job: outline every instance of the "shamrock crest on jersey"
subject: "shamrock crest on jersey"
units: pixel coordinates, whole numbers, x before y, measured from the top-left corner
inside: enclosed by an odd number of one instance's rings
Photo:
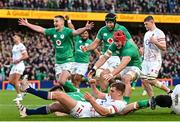
[[[63,34],[59,36],[61,37],[59,38],[64,39],[64,35]]]

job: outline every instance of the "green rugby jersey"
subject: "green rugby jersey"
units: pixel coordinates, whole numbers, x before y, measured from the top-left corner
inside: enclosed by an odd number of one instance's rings
[[[104,47],[102,49],[103,54],[104,54],[110,45],[111,45],[113,41],[112,37],[113,39],[113,35],[115,31],[121,30],[125,33],[127,40],[131,39],[132,38],[130,34],[127,29],[123,26],[116,23],[115,27],[111,32],[108,27],[105,26],[103,27],[99,30],[97,35],[96,38],[102,41],[103,41],[104,45],[103,44]]]
[[[74,61],[73,52],[73,33],[72,35],[73,30],[66,27],[65,27],[60,31],[58,31],[54,28],[50,28],[45,30],[45,34],[46,36],[50,36],[50,38],[53,42],[53,43],[55,50],[55,60],[56,64],[62,64],[67,62],[71,62]]]

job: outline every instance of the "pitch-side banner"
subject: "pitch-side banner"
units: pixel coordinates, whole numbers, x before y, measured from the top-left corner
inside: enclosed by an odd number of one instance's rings
[[[76,20],[87,21],[87,20],[92,21],[104,21],[104,16],[105,18],[106,13],[102,13],[84,12],[73,12],[55,11],[43,11],[25,10],[16,10],[0,9],[0,18],[20,18],[37,19],[53,19],[54,16],[59,15],[68,15],[70,16],[72,20]],[[120,14],[116,13],[117,15],[117,21],[124,22],[143,22],[144,18],[149,15],[147,14]],[[154,18],[156,22],[161,23],[180,23],[180,16],[178,15],[152,15]]]

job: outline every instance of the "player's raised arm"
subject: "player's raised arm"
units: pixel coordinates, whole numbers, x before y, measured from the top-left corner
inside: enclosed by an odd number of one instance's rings
[[[86,26],[82,28],[76,29],[78,30],[73,30],[73,35],[75,35],[73,36],[78,35],[82,33],[87,30],[91,30],[94,26],[94,23],[92,21],[91,23],[87,22]]]
[[[23,18],[19,19],[18,23],[20,24],[18,25],[22,25],[27,27],[37,32],[43,33],[44,35],[45,28],[44,28],[40,26],[29,23],[27,19],[21,19]]]
[[[94,97],[101,99],[105,98],[105,96],[106,94],[99,91],[96,87],[96,79],[90,79],[90,81],[89,82],[93,93]]]
[[[110,50],[107,50],[105,54],[100,56],[99,60],[95,63],[94,68],[96,69],[100,67],[111,57],[112,53]]]
[[[65,20],[66,18],[68,27],[74,30],[75,30],[75,28],[71,21],[70,17],[67,15],[65,15]]]
[[[87,46],[83,46],[82,49],[82,51],[87,52],[85,51],[93,50],[97,48],[100,41],[100,40],[96,38],[91,44]]]

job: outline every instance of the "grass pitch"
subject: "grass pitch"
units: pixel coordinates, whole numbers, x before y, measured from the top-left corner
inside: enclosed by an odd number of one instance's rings
[[[176,115],[170,114],[171,110],[167,108],[163,108],[157,107],[157,109],[156,110],[146,109],[139,110],[137,111],[124,116],[118,116],[103,118],[87,118],[77,119],[70,116],[68,116],[58,117],[53,114],[47,115],[43,115],[29,116],[25,118],[21,118],[20,119],[19,114],[14,102],[12,101],[16,96],[15,91],[0,91],[0,121],[180,121],[180,115]],[[27,107],[30,108],[34,108],[51,103],[50,99],[49,101],[38,98],[38,97],[27,94],[24,99],[22,103]],[[149,97],[145,96],[141,96],[142,92],[142,88],[136,88],[136,90],[132,92],[131,102],[139,100],[147,99]],[[164,92],[156,88],[154,88],[156,95],[161,94],[165,94]],[[81,89],[82,92],[87,91],[89,91],[89,89],[87,88],[85,89]]]

